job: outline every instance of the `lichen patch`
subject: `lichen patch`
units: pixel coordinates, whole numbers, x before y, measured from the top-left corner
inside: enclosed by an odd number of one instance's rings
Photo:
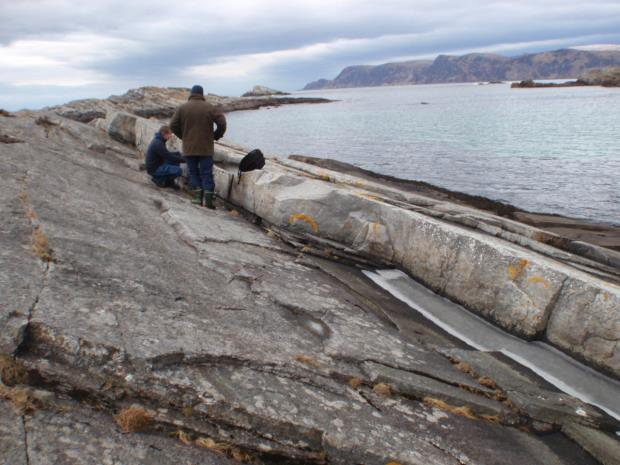
[[[426,404],[435,408],[459,415],[469,419],[478,419],[472,411],[470,407],[466,406],[454,406],[447,403],[439,399],[434,398],[427,396],[423,400]]]
[[[151,424],[153,419],[151,415],[142,407],[130,407],[123,410],[113,417],[123,433],[146,431]]]
[[[32,253],[43,261],[46,262],[53,262],[53,251],[49,245],[49,241],[42,228],[39,224],[33,230],[31,239],[32,245]]]

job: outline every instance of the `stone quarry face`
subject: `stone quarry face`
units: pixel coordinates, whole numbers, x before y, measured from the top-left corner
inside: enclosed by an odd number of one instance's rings
[[[557,392],[529,373],[522,373],[501,359],[469,349],[428,324],[409,318],[406,307],[367,281],[357,268],[303,253],[224,206],[213,212],[193,205],[183,194],[156,188],[138,168],[136,134],[146,134],[161,123],[128,114],[109,113],[100,128],[47,112],[48,124],[36,124],[39,112],[0,120],[0,130],[25,142],[0,145],[1,201],[0,248],[0,365],[0,462],[14,464],[177,463],[492,464],[596,464],[595,458],[561,432],[570,426],[573,438],[586,437],[594,454],[616,424],[598,410]],[[353,244],[365,257],[384,256],[426,276],[429,284],[455,294],[472,287],[483,271],[461,251],[452,270],[437,274],[431,264],[452,257],[449,247],[435,257],[424,255],[424,240],[436,235],[458,242],[455,231],[436,222],[412,231],[397,223],[388,207],[364,197],[364,211],[350,195],[327,184],[312,184],[312,196],[295,196],[308,191],[308,178],[292,175],[284,169],[245,174],[237,186],[223,168],[218,173],[218,192],[230,192],[229,199],[282,228],[310,233]],[[541,332],[536,312],[557,290],[561,278],[535,264],[527,272],[542,274],[550,285],[538,294],[529,288],[528,274],[516,276],[508,291],[529,296],[523,305],[524,332]],[[507,267],[519,261],[508,251],[495,252],[483,236],[459,250],[501,255]],[[573,318],[569,303],[562,314],[552,315],[548,329],[560,339]],[[554,400],[536,407],[511,401],[514,392],[532,399],[545,397]],[[420,259],[402,253],[401,243],[414,239]],[[601,344],[579,341],[574,344],[593,354]],[[475,368],[459,361],[490,357]],[[576,286],[573,291],[587,302],[589,290]],[[490,366],[497,381],[483,379]],[[449,279],[446,273],[463,274],[461,281]],[[477,296],[482,309],[489,297]],[[343,224],[326,218],[347,217]]]

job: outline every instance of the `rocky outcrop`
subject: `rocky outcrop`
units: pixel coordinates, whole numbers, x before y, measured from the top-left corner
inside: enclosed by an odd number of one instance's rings
[[[373,192],[370,185],[352,187],[328,173],[314,174],[300,166],[269,160],[265,170],[244,174],[239,184],[231,173],[240,151],[222,145],[218,147],[217,187],[220,195],[247,208],[235,211],[220,204],[217,212],[199,208],[178,192],[157,189],[138,168],[142,137],[162,124],[117,109],[94,126],[48,112],[27,112],[2,120],[3,131],[24,142],[1,145],[0,224],[0,326],[0,463],[184,463],[429,464],[594,464],[609,451],[609,432],[618,428],[617,422],[600,410],[554,390],[530,372],[521,372],[499,355],[469,350],[434,326],[412,316],[411,309],[371,284],[352,263],[372,263],[403,254],[396,243],[387,240],[402,223],[401,214],[420,222],[413,235],[432,230],[457,236],[466,229],[395,205],[386,193]],[[530,274],[542,267],[552,280],[553,267],[532,251],[532,263],[507,287],[528,290]],[[498,256],[528,255],[508,242],[472,232],[472,245],[499,246]],[[110,126],[120,115],[127,134],[136,134],[132,143],[110,137]],[[430,270],[433,262],[421,256],[416,262]],[[343,249],[336,240],[352,238],[353,244]],[[383,215],[370,224],[365,214]],[[464,360],[483,360],[475,368]],[[572,441],[561,433],[570,429]],[[579,445],[588,443],[588,454]]]
[[[247,92],[242,95],[242,97],[258,97],[278,95],[291,95],[285,92],[279,91],[265,86],[255,85],[252,90]]]
[[[620,67],[618,66],[612,67],[592,70],[580,77],[580,80],[589,85],[599,85],[605,87],[620,87]]]
[[[616,87],[620,86],[620,67],[612,67],[608,68],[591,70],[583,76],[576,80],[558,83],[548,82],[536,82],[532,80],[526,80],[511,84],[512,89],[513,88],[567,87],[590,86]]]
[[[620,52],[615,50],[605,51],[592,51],[568,49],[554,51],[530,54],[514,57],[508,57],[495,54],[474,53],[460,56],[439,55],[434,61],[418,60],[374,66],[351,66],[346,68],[333,80],[322,79],[308,84],[303,90],[317,89],[412,84],[491,81],[506,81],[546,79],[573,78],[593,69],[620,65]]]
[[[562,83],[546,82],[536,82],[533,80],[522,80],[524,81],[516,82],[511,84],[511,88],[538,88],[561,87],[577,87],[589,85],[581,80],[561,82]]]
[[[235,170],[216,169],[216,184],[221,196],[253,213],[278,228],[300,232],[305,241],[316,242],[325,239],[332,241],[330,249],[336,247],[375,263],[399,267],[435,291],[465,306],[513,333],[528,339],[545,337],[574,356],[620,377],[620,361],[614,353],[620,341],[618,326],[620,322],[620,253],[576,241],[564,240],[559,236],[467,207],[436,200],[291,160],[269,162],[270,169],[242,175],[241,183],[234,181]],[[565,321],[570,313],[590,315],[593,323],[582,328],[554,322]],[[244,153],[221,146],[217,156],[236,165]],[[605,295],[606,306],[593,305],[587,295]],[[584,337],[607,341],[596,344],[584,344]],[[583,298],[575,299],[573,287],[582,289]],[[151,133],[154,124],[141,120],[139,126],[152,126],[144,133]],[[606,323],[602,324],[598,314],[603,308]],[[138,148],[145,143],[143,139],[136,139]],[[563,244],[563,250],[556,248],[554,244]]]
[[[125,94],[118,96],[112,96],[106,99],[91,99],[79,100],[46,109],[66,118],[85,123],[104,118],[111,112],[118,111],[145,118],[166,119],[172,116],[176,108],[187,100],[190,89],[180,88],[143,87],[130,90]],[[225,112],[248,110],[287,104],[327,103],[332,100],[322,98],[300,97],[279,97],[270,95],[252,98],[224,97],[213,94],[205,95],[207,101],[219,107]]]
[[[290,155],[289,159],[301,162],[329,170],[351,175],[357,178],[387,187],[393,187],[398,190],[417,194],[437,200],[471,207],[491,213],[496,217],[506,218],[534,227],[537,232],[537,240],[547,243],[556,248],[574,253],[581,254],[586,253],[583,246],[594,245],[620,252],[620,225],[615,225],[575,218],[565,217],[559,215],[530,212],[519,209],[513,205],[483,197],[451,190],[421,181],[402,179],[387,175],[369,171],[341,161],[300,155]],[[592,255],[599,255],[593,248]]]
[[[346,176],[304,167],[297,162],[287,161],[284,166],[312,174],[304,179],[277,168],[244,176],[241,183],[233,183],[231,174],[220,174],[220,191],[229,193],[227,198],[280,228],[292,228],[310,239],[316,236],[334,241],[345,250],[350,249],[386,264],[395,265],[437,292],[486,317],[505,329],[526,338],[547,337],[559,347],[590,363],[620,376],[620,361],[615,350],[620,341],[620,288],[616,283],[618,254],[611,251],[603,253],[612,260],[611,266],[580,258],[571,259],[571,254],[559,251],[536,241],[537,231],[526,228],[517,233],[517,225],[509,221],[486,223],[483,215],[470,210],[384,189]],[[576,326],[569,315],[586,317],[591,324]],[[598,344],[587,344],[585,336]],[[572,332],[570,338],[563,331]],[[582,270],[589,270],[595,277]]]

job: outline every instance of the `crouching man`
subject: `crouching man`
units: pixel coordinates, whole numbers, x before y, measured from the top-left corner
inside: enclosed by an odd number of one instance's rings
[[[185,163],[185,160],[179,152],[169,152],[166,146],[166,142],[172,137],[172,130],[167,126],[162,126],[151,141],[147,149],[146,156],[146,168],[154,183],[160,187],[169,187],[178,189],[175,179],[182,175],[181,163]]]

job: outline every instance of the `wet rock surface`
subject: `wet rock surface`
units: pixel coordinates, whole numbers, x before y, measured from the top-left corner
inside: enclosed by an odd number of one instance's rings
[[[599,444],[584,434],[565,435],[562,430],[575,423],[606,435],[618,425],[596,409],[591,412],[601,422],[569,414],[568,409],[582,404],[564,395],[566,410],[544,415],[518,396],[537,398],[559,394],[532,374],[525,383],[514,368],[504,367],[501,380],[485,381],[487,362],[473,369],[460,361],[475,353],[430,324],[409,315],[403,305],[367,281],[356,267],[325,260],[283,243],[274,231],[267,231],[222,205],[214,212],[193,205],[183,194],[156,188],[138,168],[137,148],[120,142],[95,127],[51,113],[32,113],[3,121],[3,129],[26,142],[0,146],[1,174],[0,273],[1,372],[0,463],[191,463],[478,464],[595,464],[602,457]],[[140,409],[148,419],[140,430],[125,433],[114,417],[130,408]],[[36,124],[43,115],[55,124]],[[588,442],[588,453],[578,444]]]

